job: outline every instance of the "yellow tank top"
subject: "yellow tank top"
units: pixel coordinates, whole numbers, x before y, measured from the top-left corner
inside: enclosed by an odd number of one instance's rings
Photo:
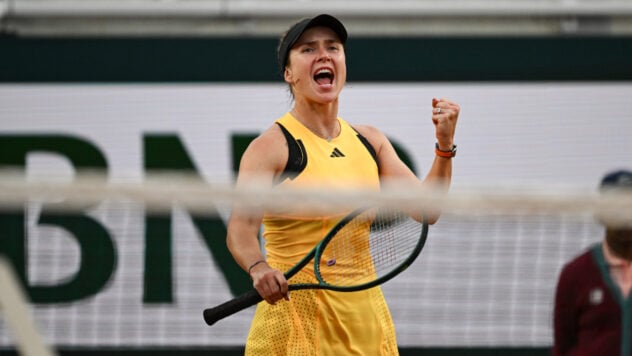
[[[339,136],[329,141],[314,134],[288,113],[276,122],[282,125],[302,147],[306,165],[295,177],[287,178],[279,185],[295,189],[314,187],[321,189],[361,188],[375,190],[379,190],[379,176],[377,163],[367,147],[358,136],[357,132],[346,122],[339,118],[341,130]],[[293,211],[278,215],[265,215],[263,221],[267,258],[269,262],[281,262],[292,265],[296,263],[320,241],[325,235],[348,211],[333,211],[327,216],[315,216],[297,213]]]
[[[336,292],[321,290],[304,290],[291,292],[291,301],[280,301],[273,305],[262,302],[257,307],[246,345],[246,355],[314,355],[398,355],[394,326],[380,287],[376,287],[368,290],[356,292]],[[349,187],[379,190],[379,173],[376,161],[363,139],[347,122],[338,118],[341,129],[340,135],[330,141],[321,138],[314,134],[288,113],[277,121],[297,143],[303,156],[300,171],[281,181],[280,186],[294,188],[314,187],[329,189],[338,189]],[[271,266],[286,271],[308,253],[347,212],[337,210],[326,216],[316,216],[298,213],[294,210],[274,215],[266,214],[263,218],[266,259]],[[313,282],[313,273],[308,270],[293,277],[292,281]]]

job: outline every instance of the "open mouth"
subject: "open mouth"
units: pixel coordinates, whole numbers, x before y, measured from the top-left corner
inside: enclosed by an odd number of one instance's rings
[[[333,82],[334,76],[332,71],[328,69],[319,69],[314,76],[314,80],[320,85],[329,85],[333,84]]]

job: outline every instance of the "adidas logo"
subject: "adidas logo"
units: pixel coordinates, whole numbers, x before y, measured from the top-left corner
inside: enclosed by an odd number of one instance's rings
[[[338,148],[334,148],[334,149],[330,155],[330,157],[345,157],[345,156]]]

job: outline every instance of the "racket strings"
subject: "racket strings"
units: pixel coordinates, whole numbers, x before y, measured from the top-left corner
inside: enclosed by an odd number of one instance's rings
[[[320,274],[324,283],[337,286],[354,286],[370,282],[386,275],[404,263],[414,250],[419,240],[422,225],[403,214],[390,211],[383,211],[369,210],[359,215],[353,219],[339,231],[325,247],[321,259]]]
[[[377,274],[378,278],[393,270],[407,259],[416,247],[421,233],[422,225],[406,215],[399,213],[394,220],[391,218],[385,220],[381,219],[373,223],[379,225],[380,229],[373,229],[370,235],[371,253],[371,258]]]

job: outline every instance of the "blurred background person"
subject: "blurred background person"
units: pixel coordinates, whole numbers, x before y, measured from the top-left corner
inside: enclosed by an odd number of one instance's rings
[[[632,285],[632,228],[628,225],[609,225],[605,215],[598,219],[605,227],[605,237],[565,265],[560,274],[557,286],[554,311],[554,355],[630,355],[632,343],[632,328],[630,323],[632,319],[632,300],[629,295]],[[600,192],[605,195],[616,194],[630,194],[632,190],[632,171],[618,170],[606,174],[601,181]]]

